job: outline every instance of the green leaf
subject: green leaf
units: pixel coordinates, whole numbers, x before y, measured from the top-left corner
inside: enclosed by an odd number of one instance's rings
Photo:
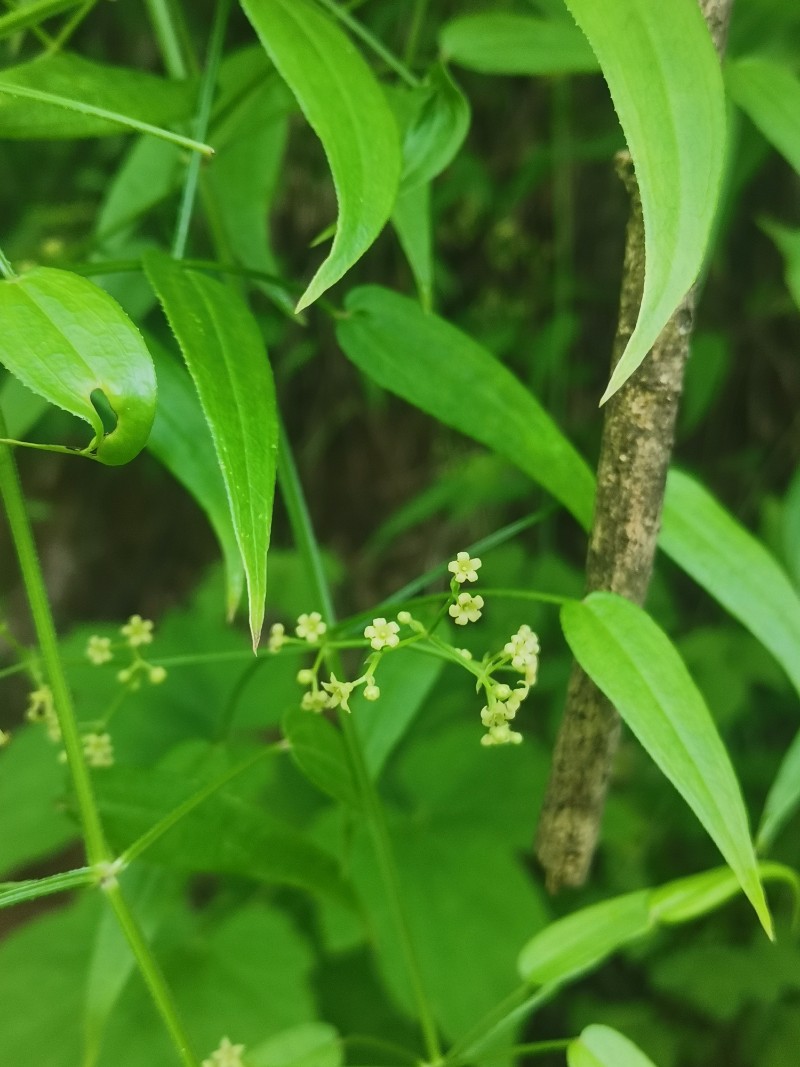
[[[726,866],[673,881],[650,891],[650,909],[653,920],[662,925],[670,925],[686,922],[706,914],[728,901],[739,892],[740,887],[735,874]],[[795,908],[800,902],[798,891],[800,880],[792,869],[780,864],[764,862],[758,864],[762,881],[783,881],[792,888],[795,899]]]
[[[250,626],[254,650],[258,644],[263,623],[267,575],[267,553],[269,544],[276,469],[277,437],[277,413],[273,379],[261,333],[245,302],[235,291],[198,272],[185,269],[164,254],[156,251],[145,254],[145,269],[163,307],[192,376],[215,447],[247,581]]]
[[[228,617],[232,618],[240,601],[245,582],[245,575],[223,481],[210,433],[191,378],[156,341],[147,339],[156,366],[159,394],[159,406],[148,443],[149,450],[191,494],[206,514],[218,540],[225,563]]]
[[[381,697],[376,703],[365,700],[361,690],[356,692],[350,702],[356,734],[359,738],[367,767],[372,777],[377,779],[388,758],[404,736],[426,700],[442,669],[443,661],[408,650],[395,651],[383,658],[376,673],[376,681],[381,689]]]
[[[294,707],[287,713],[283,721],[283,731],[289,743],[292,758],[305,776],[322,791],[337,800],[355,807],[359,806],[358,791],[352,775],[343,739],[339,731],[323,716]]]
[[[531,939],[521,951],[518,961],[518,970],[523,979],[533,985],[544,986],[565,982],[595,967],[603,960],[622,946],[648,933],[653,926],[649,908],[649,890],[645,889],[596,904],[573,913],[548,925]]]
[[[659,543],[672,559],[760,641],[782,665],[799,694],[800,687],[800,598],[785,573],[765,547],[730,515],[700,484],[684,473],[672,469],[668,477],[663,516],[663,526]]]
[[[0,316],[4,325],[0,339],[0,361],[28,387],[52,403],[88,422],[96,434],[88,448],[96,448],[96,459],[108,465],[125,464],[136,456],[146,444],[156,411],[156,379],[151,357],[138,330],[110,296],[84,278],[67,271],[38,267],[26,274],[0,283]],[[116,417],[116,427],[106,435],[101,418],[91,399],[95,391],[103,394]]]
[[[514,376],[483,347],[438,316],[425,313],[416,302],[376,285],[351,290],[345,303],[349,314],[337,323],[337,339],[348,358],[374,381],[443,422],[503,455],[560,500],[586,529],[592,516],[593,478],[587,465],[537,401]]]
[[[66,52],[42,56],[24,64],[0,71],[0,85],[17,86],[51,94],[130,117],[135,120],[158,125],[188,117],[193,113],[196,101],[196,86],[190,82],[171,81],[135,70],[100,64]],[[0,93],[0,139],[66,139],[119,135],[120,125],[96,115],[81,113],[53,104]]]
[[[582,602],[571,602],[562,607],[561,618],[565,636],[578,662],[609,699],[659,767],[690,806],[737,877],[768,935],[772,938],[772,923],[760,880],[741,792],[727,753],[706,706],[674,646],[643,609],[612,593],[592,593]]]
[[[798,731],[785,754],[767,795],[756,838],[757,848],[762,852],[767,851],[782,828],[800,806],[800,733]]]
[[[469,103],[443,64],[436,64],[431,69],[423,86],[414,92],[420,95],[421,101],[412,121],[404,131],[402,149],[403,163],[401,190],[405,192],[431,181],[447,167],[459,150],[468,132],[470,121]]]
[[[800,80],[790,66],[762,56],[749,56],[726,63],[725,68],[725,82],[732,99],[748,116],[764,136],[784,157],[796,171],[800,172]]]
[[[421,305],[425,311],[431,311],[433,300],[433,252],[430,184],[423,184],[410,191],[399,193],[392,214],[392,223],[415,280]]]
[[[724,88],[717,55],[696,0],[673,0],[669,3],[655,3],[651,0],[617,0],[612,4],[599,5],[595,0],[567,0],[567,4],[598,58],[632,156],[641,195],[645,232],[646,269],[643,294],[637,324],[611,377],[602,401],[614,394],[641,363],[698,274],[707,251],[724,163],[726,136],[726,118]]]
[[[567,1049],[567,1067],[655,1067],[652,1061],[635,1045],[628,1038],[608,1026],[593,1024],[583,1030],[580,1037],[570,1043]]]
[[[48,409],[49,405],[43,398],[29,390],[15,377],[8,375],[0,388],[0,410],[2,410],[9,438],[20,439],[28,435]]]
[[[773,220],[761,219],[760,224],[761,229],[769,235],[784,259],[786,285],[797,307],[800,311],[800,229],[786,227]]]
[[[300,312],[343,276],[375,240],[389,217],[397,192],[401,162],[398,133],[389,106],[369,67],[339,27],[310,0],[242,0],[242,5],[269,56],[295,96],[304,115],[322,143],[330,166],[338,202],[337,230],[330,253],[315,274],[296,308]]]
[[[444,57],[461,66],[486,74],[517,75],[546,75],[591,72],[598,70],[598,61],[583,36],[571,22],[510,13],[485,12],[461,16],[446,23],[440,32],[439,42]]]

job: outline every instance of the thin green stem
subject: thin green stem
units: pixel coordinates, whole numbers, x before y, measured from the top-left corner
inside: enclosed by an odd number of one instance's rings
[[[528,1056],[544,1055],[550,1052],[557,1052],[566,1050],[573,1039],[554,1039],[547,1041],[526,1043],[509,1046],[481,1054],[481,1062],[491,1061],[497,1059],[510,1060],[523,1055]],[[450,1067],[466,1067],[472,1061],[462,1060],[449,1060]]]
[[[419,42],[420,33],[427,13],[428,0],[414,0],[414,6],[412,12],[403,59],[407,67],[413,66]]]
[[[35,879],[3,884],[0,888],[0,909],[46,896],[90,885],[97,880],[97,871],[91,867],[84,867],[75,870]]]
[[[10,280],[17,277],[17,274],[12,265],[1,248],[0,249],[0,272],[6,279]]]
[[[141,121],[129,116],[102,108],[74,99],[20,85],[0,81],[0,93],[46,103],[71,111],[103,119],[107,121],[138,132],[149,134],[207,157],[214,156],[214,149],[208,145],[166,129]]]
[[[390,51],[360,22],[354,18],[334,0],[317,0],[317,2],[327,10],[356,36],[360,38],[378,57],[404,81],[411,87],[416,88],[421,84],[419,79]]]
[[[108,855],[88,767],[84,759],[74,706],[59,652],[56,632],[32,531],[12,451],[7,445],[0,444],[0,489],[32,614],[42,660],[52,694],[75,791],[79,815],[89,864],[95,865],[106,860]],[[0,412],[0,435],[5,436],[5,422]]]
[[[30,29],[36,37],[45,47],[49,47],[52,42],[50,35],[45,32],[39,25],[33,25],[25,28]],[[15,13],[18,9],[12,0],[2,0],[4,7]],[[25,8],[26,12],[30,11],[30,4]]]
[[[0,39],[27,28],[38,28],[38,23],[78,5],[83,0],[39,0],[39,2],[20,7],[0,17]]]
[[[201,83],[193,131],[197,140],[203,140],[207,135],[213,100],[232,0],[218,0],[209,40],[207,59]],[[199,180],[201,159],[196,155],[189,161],[181,200],[172,251],[174,259],[181,259],[184,254]]]
[[[97,0],[86,0],[81,8],[73,13],[56,36],[49,45],[47,51],[50,53],[58,52],[68,42],[70,38],[95,6]]]
[[[199,1062],[191,1047],[191,1043],[181,1020],[171,992],[134,916],[123,897],[118,885],[112,884],[104,890],[114,911],[121,928],[133,953],[143,978],[147,986],[185,1067],[199,1067]]]
[[[145,0],[151,24],[161,52],[167,72],[174,80],[185,80],[188,76],[188,69],[184,57],[184,52],[175,27],[175,22],[169,7],[169,0]]]
[[[369,775],[351,716],[340,708],[339,720],[354,774],[367,817],[367,824],[414,999],[429,1063],[435,1064],[441,1061],[442,1053],[433,1015],[424,986],[420,967],[404,905],[390,837],[379,798],[373,782]],[[329,626],[335,625],[335,611],[321,556],[286,433],[281,426],[278,467],[278,478],[281,492],[286,505],[295,542],[306,564],[318,602]],[[331,654],[331,667],[343,676],[336,652]]]

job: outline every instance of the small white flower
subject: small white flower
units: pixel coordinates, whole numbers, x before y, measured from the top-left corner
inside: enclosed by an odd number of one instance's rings
[[[95,634],[90,636],[88,640],[85,652],[86,656],[91,663],[99,666],[111,660],[113,655],[111,648],[111,641],[109,637],[103,637]]]
[[[330,681],[322,683],[322,688],[329,694],[327,702],[327,707],[334,708],[340,706],[349,713],[350,709],[348,703],[349,698],[355,686],[354,683],[340,680],[332,673]]]
[[[388,621],[384,618],[376,618],[364,629],[364,637],[369,640],[372,648],[377,651],[385,647],[394,648],[400,643],[398,635],[400,627],[397,622]]]
[[[206,1059],[202,1063],[201,1067],[243,1067],[243,1062],[242,1057],[245,1047],[243,1044],[232,1044],[226,1035],[222,1040],[217,1049]]]
[[[535,681],[535,671],[538,664],[538,654],[540,650],[539,637],[526,625],[522,625],[504,646],[504,651],[512,657],[511,663],[514,668],[528,672],[528,668],[532,668]]]
[[[286,641],[285,630],[285,626],[281,623],[274,623],[270,629],[270,635],[268,641],[268,647],[270,651],[276,653],[282,648]]]
[[[136,614],[131,616],[126,624],[121,627],[120,631],[127,641],[130,646],[135,648],[143,645],[152,643],[153,637],[153,629],[154,625],[152,621],[148,619],[143,619],[140,615]]]
[[[304,639],[310,643],[316,643],[319,639],[327,631],[327,625],[322,620],[320,612],[313,612],[308,614],[304,613],[298,617],[297,623],[295,631],[298,637]]]
[[[449,613],[457,625],[465,625],[470,622],[476,622],[481,616],[484,603],[482,596],[478,595],[474,596],[465,592],[459,594],[455,603],[449,607]]]
[[[478,558],[470,558],[469,553],[465,551],[457,552],[456,560],[451,561],[448,565],[448,570],[453,573],[454,580],[460,584],[465,582],[476,582],[478,577],[477,571],[482,565],[482,561]]]
[[[83,754],[86,762],[89,766],[99,768],[112,766],[114,761],[113,750],[110,735],[106,733],[89,733],[82,737]]]

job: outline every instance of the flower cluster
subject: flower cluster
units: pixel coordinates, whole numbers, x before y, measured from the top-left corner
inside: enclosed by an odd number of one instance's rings
[[[25,712],[25,718],[32,723],[42,723],[45,727],[49,739],[55,743],[61,742],[61,731],[54,703],[52,691],[49,686],[42,684],[36,689],[28,694],[28,705]]]
[[[486,674],[483,683],[488,701],[481,711],[481,720],[487,731],[480,740],[484,746],[503,744],[519,744],[522,740],[522,735],[510,727],[522,702],[527,696],[537,677],[539,645],[538,636],[526,625],[522,625],[504,646],[503,651],[486,662]],[[523,676],[514,688],[503,682],[494,682],[493,673],[500,669],[511,670]]]

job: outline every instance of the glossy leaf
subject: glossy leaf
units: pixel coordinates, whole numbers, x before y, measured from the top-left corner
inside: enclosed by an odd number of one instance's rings
[[[567,1049],[567,1067],[655,1067],[652,1061],[632,1042],[622,1034],[608,1026],[593,1024],[583,1030],[580,1037],[570,1043]]]
[[[415,91],[421,95],[421,102],[412,120],[404,131],[402,147],[403,163],[401,190],[406,192],[432,180],[447,167],[459,150],[468,132],[470,121],[470,109],[468,101],[443,65],[438,63],[431,69],[422,88]]]
[[[254,649],[258,643],[263,622],[266,587],[266,573],[276,469],[277,437],[277,414],[273,380],[260,330],[243,299],[233,290],[199,272],[188,270],[158,251],[145,255],[145,268],[167,316],[195,384],[217,454],[248,588],[250,626]]]
[[[708,246],[724,163],[726,132],[724,87],[717,56],[696,0],[673,0],[669,3],[654,3],[650,0],[617,0],[612,4],[599,5],[595,0],[567,0],[567,4],[598,58],[633,159],[641,197],[645,231],[646,266],[643,297],[635,330],[614,370],[603,400],[614,394],[640,364],[699,273]]]
[[[800,686],[800,598],[786,574],[765,547],[730,515],[698,482],[682,472],[671,470],[668,477],[660,545],[680,567],[705,589],[767,648],[784,668],[799,694]]]
[[[440,47],[445,58],[460,66],[486,74],[515,75],[545,75],[593,72],[599,69],[598,61],[585,38],[572,22],[504,12],[485,12],[460,16],[445,24],[439,36]]]
[[[156,382],[152,359],[138,330],[114,300],[91,282],[67,271],[38,267],[26,274],[0,283],[0,318],[4,324],[0,338],[0,361],[29,388],[50,402],[86,421],[95,432],[91,447],[99,461],[109,465],[127,464],[146,444],[156,410]],[[92,402],[93,393],[102,392],[117,419],[115,427],[106,435],[100,415]]]
[[[374,381],[451,427],[461,431],[510,460],[562,502],[585,528],[590,524],[592,511],[593,479],[589,468],[539,403],[517,379],[483,347],[438,316],[425,313],[416,302],[377,286],[366,286],[349,292],[346,304],[349,315],[337,323],[337,339],[348,358]]]
[[[611,593],[591,593],[583,602],[570,602],[561,609],[562,629],[575,657],[615,707],[664,774],[686,800],[734,872],[768,935],[772,937],[772,923],[761,884],[741,792],[730,760],[705,703],[673,645],[646,612],[630,602]]]
[[[311,0],[242,0],[242,5],[269,56],[295,96],[304,115],[322,143],[330,167],[338,202],[338,222],[332,248],[298,303],[297,311],[304,309],[343,276],[374,242],[390,215],[397,191],[401,164],[398,130],[380,87],[365,61],[340,28]]]
[[[97,63],[69,53],[45,54],[27,63],[0,71],[0,83],[34,89],[122,114],[142,122],[161,124],[190,116],[196,104],[196,87],[190,82],[171,81],[139,71]],[[66,139],[119,135],[120,125],[95,115],[81,113],[51,104],[0,93],[0,138],[27,139]]]
[[[358,807],[358,793],[351,771],[343,739],[339,731],[324,716],[296,708],[287,713],[283,721],[283,730],[290,747],[292,758],[305,776],[322,791],[337,800]]]
[[[159,394],[159,406],[148,443],[148,449],[192,495],[208,517],[221,548],[226,572],[227,610],[229,618],[233,617],[244,589],[245,575],[223,481],[210,432],[191,378],[166,351],[153,340],[148,343],[156,366]]]
[[[727,63],[725,67],[725,81],[732,99],[749,117],[765,137],[785,158],[796,171],[800,173],[800,79],[791,66],[763,56],[748,56]]]

